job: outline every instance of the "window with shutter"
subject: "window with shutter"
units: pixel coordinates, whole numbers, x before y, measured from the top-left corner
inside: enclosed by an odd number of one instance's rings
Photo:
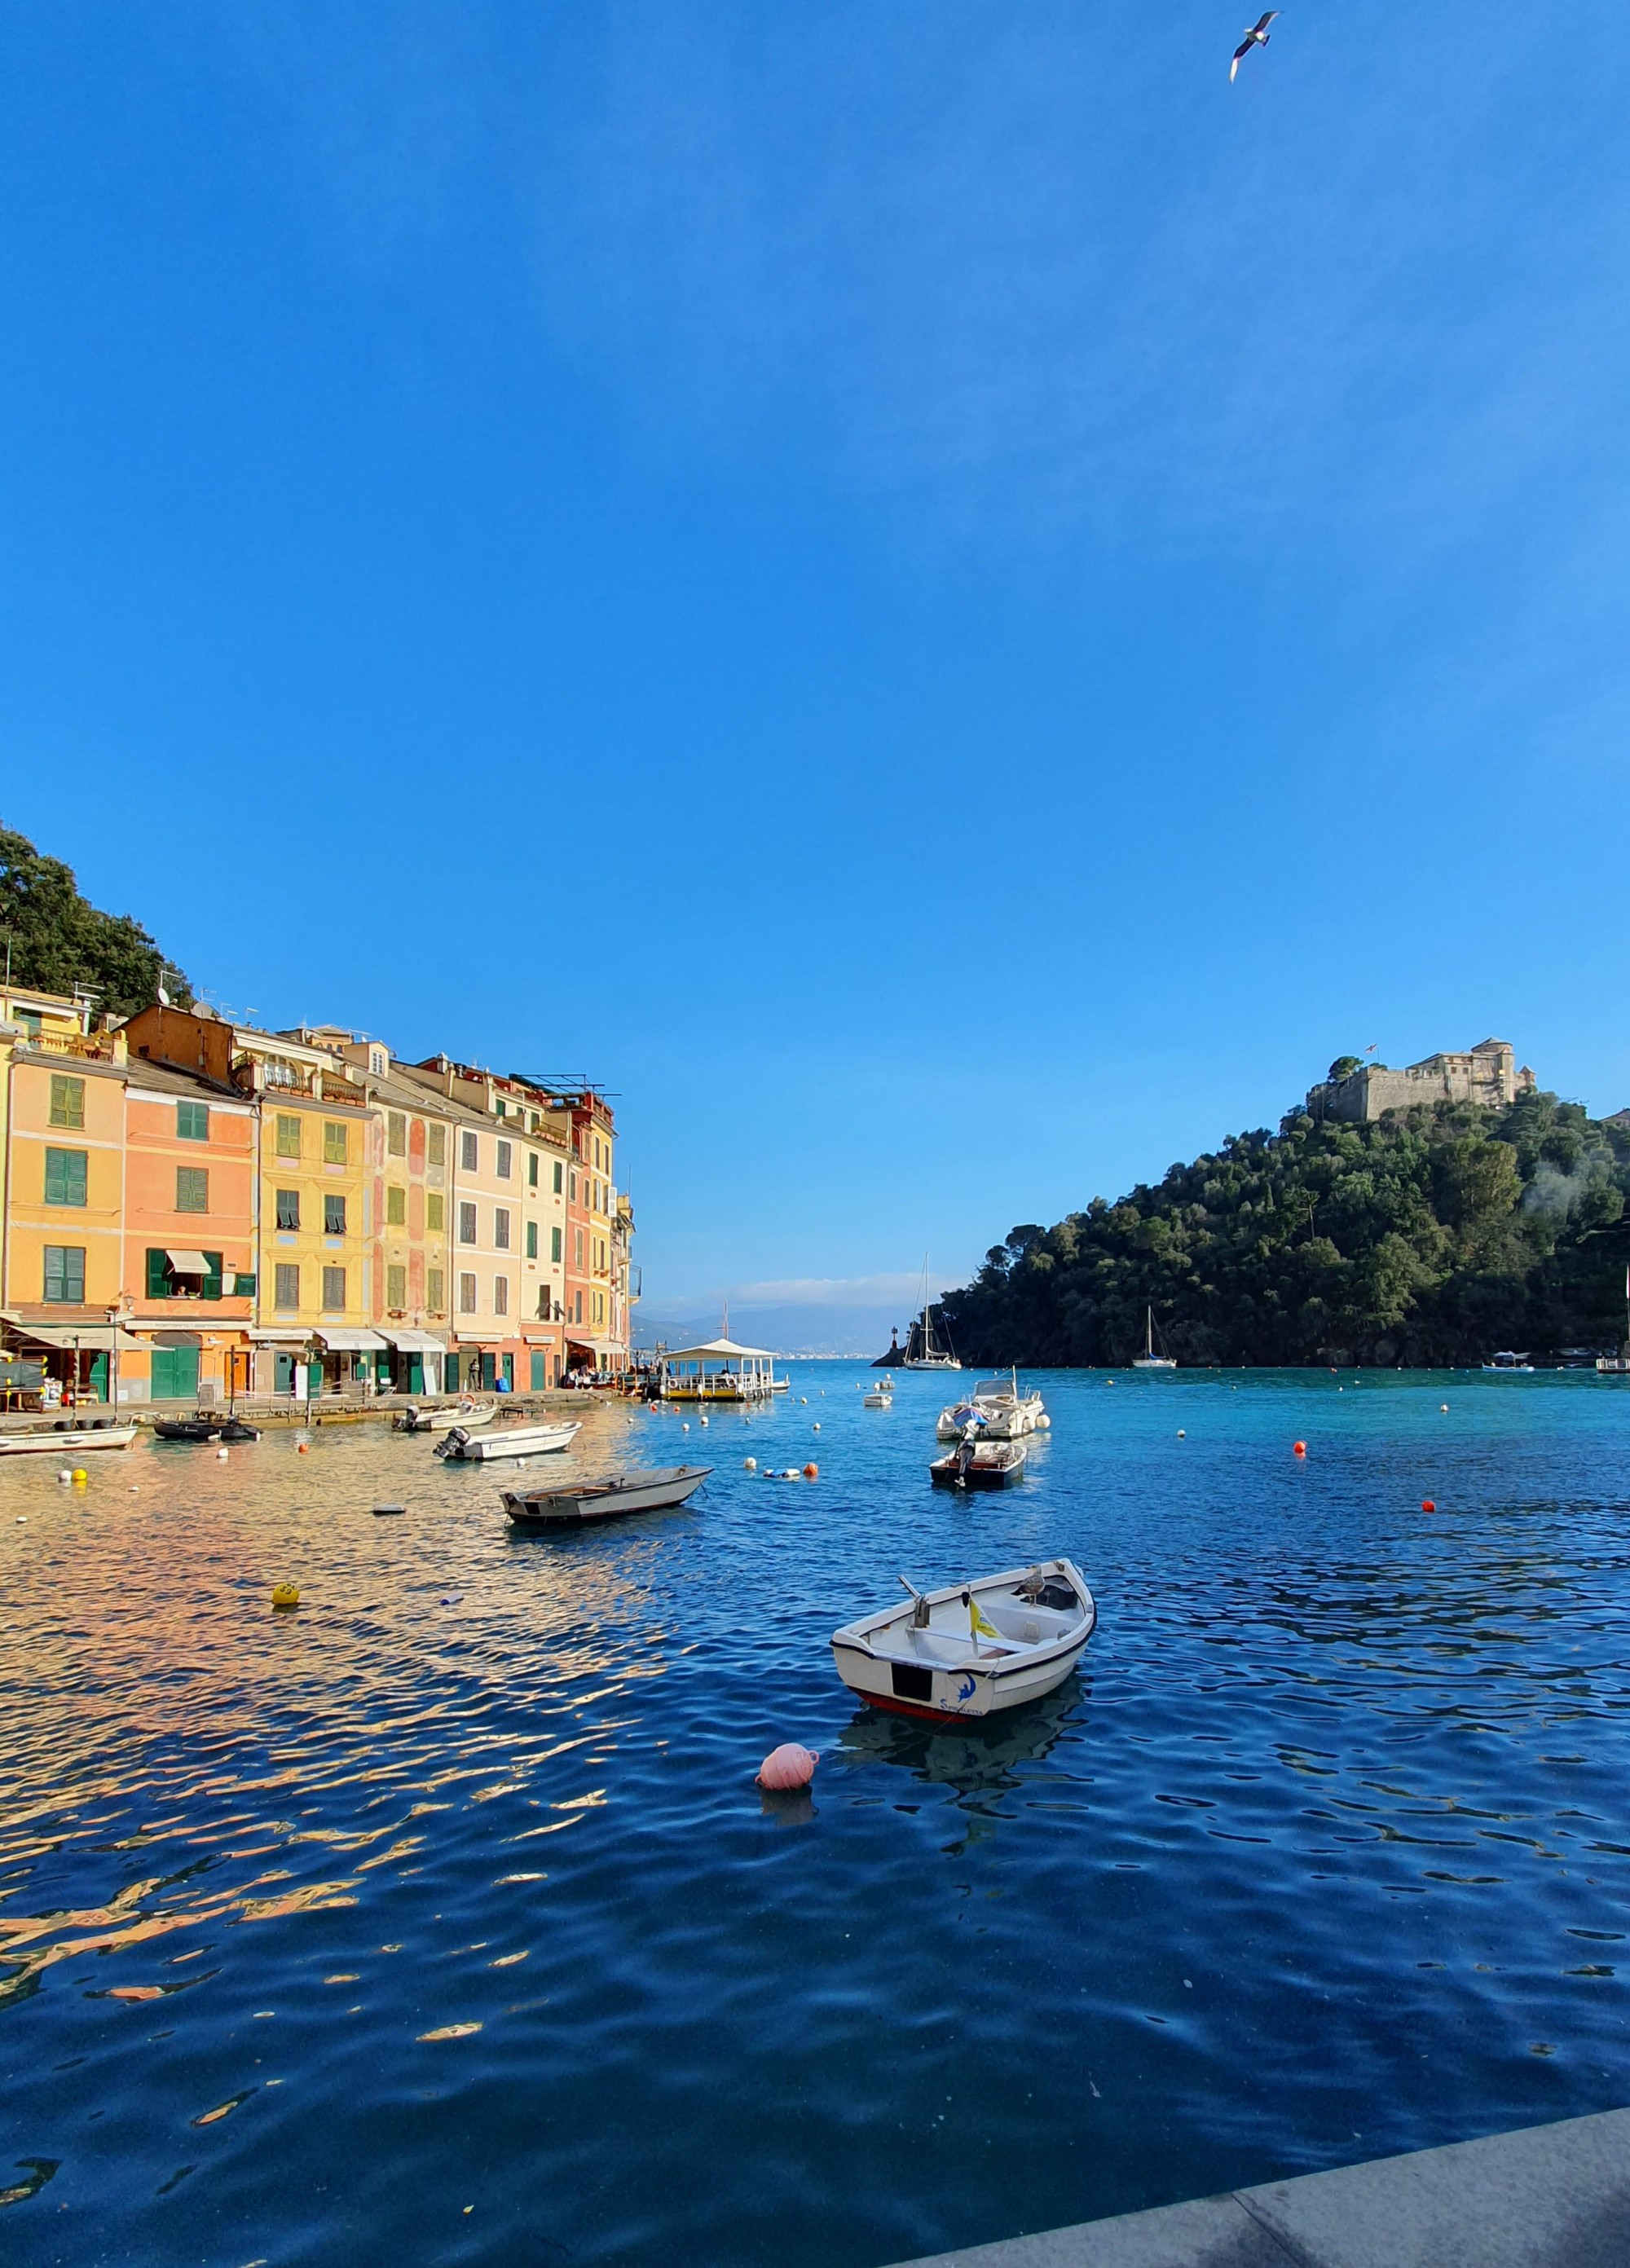
[[[500,1275],[495,1278],[493,1290],[493,1311],[496,1315],[504,1316],[508,1314],[509,1282],[507,1278]]]
[[[85,1123],[84,1110],[85,1082],[83,1079],[52,1073],[50,1081],[49,1123],[54,1127],[83,1129]]]
[[[560,1194],[563,1189],[563,1163],[557,1160],[554,1164],[552,1185],[554,1193]]]
[[[441,1192],[431,1192],[426,1194],[426,1227],[428,1232],[439,1233],[443,1232],[445,1224],[445,1201]]]
[[[223,1254],[206,1251],[203,1256],[208,1264],[207,1271],[203,1281],[203,1296],[207,1300],[218,1300],[223,1296],[224,1281]]]
[[[474,1245],[476,1241],[476,1208],[473,1203],[460,1203],[459,1240],[461,1244]]]
[[[513,1145],[509,1141],[501,1139],[497,1142],[497,1175],[500,1178],[511,1178],[513,1170]]]
[[[348,1127],[342,1122],[324,1122],[324,1162],[343,1165],[348,1160]]]
[[[192,1101],[181,1101],[177,1104],[177,1136],[179,1139],[207,1141],[209,1138],[209,1108],[206,1104]]]
[[[550,1227],[550,1258],[553,1263],[558,1263],[562,1261],[563,1232],[558,1226]]]
[[[387,1189],[387,1226],[404,1226],[406,1219],[406,1189],[399,1185],[389,1185]]]
[[[346,1229],[346,1198],[342,1195],[326,1195],[324,1198],[324,1233],[329,1235],[344,1235]]]
[[[387,1304],[390,1309],[397,1311],[405,1309],[407,1303],[407,1273],[405,1266],[393,1264],[387,1267]]]
[[[146,1294],[149,1299],[166,1299],[173,1296],[173,1287],[169,1273],[167,1253],[164,1248],[147,1248],[145,1255]]]
[[[426,1271],[426,1304],[431,1312],[439,1313],[444,1311],[444,1271],[439,1269],[431,1269]]]
[[[297,1232],[300,1225],[300,1198],[299,1190],[278,1189],[276,1193],[276,1226],[279,1232]]]
[[[478,1138],[473,1130],[466,1130],[461,1133],[461,1171],[473,1172],[478,1169]]]
[[[494,1214],[494,1247],[501,1251],[510,1249],[512,1217],[509,1211],[504,1208],[497,1208]]]
[[[346,1270],[343,1267],[325,1266],[322,1270],[322,1306],[325,1312],[343,1311],[346,1305]]]
[[[301,1154],[301,1120],[298,1115],[279,1113],[277,1116],[276,1149],[277,1157],[299,1159]]]
[[[461,1273],[459,1279],[460,1286],[460,1308],[461,1313],[471,1314],[476,1311],[476,1278],[473,1273]]]
[[[43,1256],[43,1299],[48,1304],[83,1304],[85,1300],[85,1248],[45,1246]]]
[[[535,1260],[538,1256],[538,1224],[530,1219],[526,1225],[526,1257],[529,1260]]]
[[[179,1212],[208,1212],[209,1173],[207,1168],[183,1167],[175,1168],[175,1210]]]
[[[275,1269],[275,1307],[280,1311],[298,1310],[300,1305],[300,1270],[299,1264],[278,1263]]]
[[[539,1187],[540,1173],[540,1160],[537,1152],[529,1152],[527,1162],[527,1187],[535,1190]]]
[[[45,1202],[49,1204],[85,1207],[87,1203],[87,1179],[88,1152],[48,1148],[45,1152]]]
[[[439,1123],[431,1123],[427,1129],[427,1162],[432,1166],[444,1167],[446,1162],[446,1127]]]
[[[402,1156],[407,1154],[407,1120],[404,1113],[391,1110],[387,1115],[387,1148],[389,1154]]]

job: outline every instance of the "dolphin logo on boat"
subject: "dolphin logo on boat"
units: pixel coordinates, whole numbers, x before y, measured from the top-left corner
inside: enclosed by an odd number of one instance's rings
[[[965,1675],[958,1689],[957,1697],[959,1701],[966,1702],[973,1697],[977,1689],[977,1683],[972,1674]]]

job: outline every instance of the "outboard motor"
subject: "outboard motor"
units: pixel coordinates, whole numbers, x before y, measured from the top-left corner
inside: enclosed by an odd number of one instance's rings
[[[460,1453],[470,1439],[469,1432],[461,1426],[450,1429],[435,1448],[434,1454],[437,1458],[444,1460]]]

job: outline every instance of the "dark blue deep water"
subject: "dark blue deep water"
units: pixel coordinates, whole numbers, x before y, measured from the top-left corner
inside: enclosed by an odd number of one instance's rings
[[[94,1461],[83,1492],[58,1486],[53,1459],[0,1465],[0,2238],[15,2264],[601,2264],[849,2268],[1630,2101],[1630,1384],[1589,1376],[1055,1375],[1041,1379],[1056,1420],[1021,1491],[957,1501],[926,1484],[939,1381],[906,1377],[891,1412],[862,1410],[855,1365],[798,1366],[793,1395],[752,1423],[595,1410],[577,1464],[716,1460],[717,1476],[687,1512],[564,1540],[511,1538],[490,1473],[435,1465],[426,1443],[349,1427],[215,1453],[151,1445]],[[1088,1572],[1102,1616],[1082,1673],[1040,1712],[964,1734],[858,1713],[830,1671],[830,1630],[897,1591],[1063,1550]],[[754,1768],[782,1738],[822,1751],[812,1801],[760,1799]],[[821,1464],[816,1484],[776,1484],[742,1470],[745,1457]],[[300,1586],[299,1614],[271,1614],[271,1586]]]

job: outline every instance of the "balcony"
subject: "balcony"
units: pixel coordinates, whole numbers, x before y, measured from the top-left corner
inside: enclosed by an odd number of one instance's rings
[[[91,1034],[48,1032],[43,1030],[32,1035],[19,1045],[33,1052],[75,1059],[109,1063],[115,1060],[114,1034],[107,1033]]]

